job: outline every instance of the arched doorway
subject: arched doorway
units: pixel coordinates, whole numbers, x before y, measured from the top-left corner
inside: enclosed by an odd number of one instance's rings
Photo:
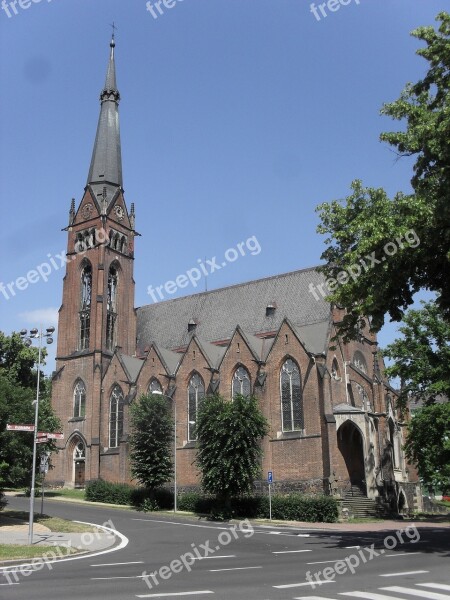
[[[357,486],[366,494],[365,485],[364,444],[362,435],[358,427],[351,421],[346,421],[339,429],[337,433],[338,437],[338,448],[344,460],[348,473],[348,477],[352,486]]]
[[[85,473],[86,451],[86,447],[84,442],[81,438],[77,437],[74,441],[73,460],[73,480],[75,488],[84,488],[85,484]]]

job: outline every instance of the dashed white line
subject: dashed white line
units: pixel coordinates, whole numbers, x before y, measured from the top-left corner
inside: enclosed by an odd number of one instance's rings
[[[378,575],[381,577],[390,577],[401,576],[419,574],[429,573],[429,571],[425,570],[418,570],[414,571],[400,572],[394,573],[382,574]]]
[[[399,556],[400,557],[413,555],[422,554],[422,552],[407,552],[405,553],[401,553],[395,554],[397,553],[389,554],[385,554],[385,557],[395,557]]]
[[[169,593],[152,594],[142,595],[136,595],[137,598],[151,598],[172,597],[198,595],[210,594],[214,594],[214,592],[209,590],[204,590],[202,591],[191,591],[187,592]]]
[[[276,554],[280,554],[299,553],[310,552],[313,550],[305,549],[303,550],[296,550],[278,551],[274,551],[271,553]]]
[[[139,564],[143,564],[144,561],[135,561],[131,562],[127,562],[113,563],[95,564],[89,566],[91,567],[100,567],[119,566],[124,565]]]
[[[218,556],[213,556],[197,557],[193,557],[193,560],[199,560],[212,559],[231,558],[236,558],[236,555],[216,555]]]
[[[263,567],[261,566],[252,566],[248,567],[240,567],[232,568],[214,569],[210,569],[210,572],[232,571],[239,570],[262,569],[261,568]]]
[[[319,580],[315,579],[314,581],[310,582],[304,582],[300,583],[288,584],[273,586],[274,588],[279,589],[285,589],[298,587],[313,586],[334,583],[334,581],[324,580]]]

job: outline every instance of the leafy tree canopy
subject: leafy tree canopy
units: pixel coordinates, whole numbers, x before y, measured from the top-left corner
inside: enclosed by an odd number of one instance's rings
[[[441,491],[444,495],[450,491],[450,401],[443,404],[436,404],[424,407],[415,413],[408,427],[408,436],[405,448],[407,457],[418,465],[418,472],[425,485],[435,491]]]
[[[37,377],[37,372],[34,368],[38,358],[38,350],[25,345],[18,334],[14,334],[9,337],[0,332],[0,464],[2,464],[1,476],[5,484],[18,486],[30,483],[33,446],[33,434],[26,432],[6,431],[6,424],[34,424]],[[52,409],[50,402],[50,382],[41,374],[39,414],[39,430],[52,432],[59,431],[61,426]],[[39,445],[39,452],[50,451],[56,447],[53,443]]]
[[[169,481],[173,475],[173,459],[171,450],[172,446],[174,424],[170,406],[166,398],[160,395],[153,394],[151,395],[144,395],[130,407],[130,421],[132,432],[130,443],[131,470],[134,477],[151,490],[153,490]]]
[[[320,268],[328,279],[329,300],[346,309],[347,313],[339,328],[345,340],[356,339],[365,323],[364,317],[369,317],[371,329],[378,331],[382,326],[387,313],[393,321],[400,321],[407,307],[412,304],[414,293],[423,287],[437,292],[437,302],[445,319],[450,321],[450,147],[448,141],[450,126],[450,14],[440,13],[437,18],[440,27],[420,27],[411,34],[427,45],[416,52],[428,62],[428,70],[424,78],[415,84],[407,84],[398,100],[383,106],[382,113],[406,124],[403,131],[383,133],[380,138],[392,145],[399,156],[410,156],[415,158],[412,181],[413,193],[409,195],[399,193],[391,200],[383,189],[365,188],[358,179],[352,183],[352,193],[344,202],[338,201],[322,204],[317,209],[322,219],[317,231],[328,236],[325,241],[328,247],[322,255],[327,264]]]
[[[196,427],[198,442],[197,463],[201,472],[203,488],[209,493],[213,494],[227,502],[229,498],[251,492],[254,480],[260,475],[261,440],[268,432],[268,424],[261,412],[256,398],[237,395],[233,401],[226,400],[219,395],[204,398],[199,409]]]
[[[387,375],[398,378],[403,382],[399,401],[400,407],[405,408],[408,397],[420,399],[426,404],[432,404],[438,396],[445,396],[450,399],[450,322],[445,320],[438,306],[434,302],[422,303],[422,310],[408,310],[403,318],[404,323],[399,329],[403,336],[397,339],[384,350],[383,354],[395,362],[386,371]]]

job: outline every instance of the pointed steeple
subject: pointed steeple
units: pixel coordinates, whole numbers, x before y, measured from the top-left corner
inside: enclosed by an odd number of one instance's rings
[[[89,172],[87,184],[91,186],[95,195],[100,201],[104,195],[104,186],[107,188],[107,205],[111,200],[118,188],[123,188],[120,134],[118,108],[120,97],[116,82],[115,58],[114,54],[115,44],[114,34],[110,44],[110,55],[104,88],[100,95],[101,108]]]

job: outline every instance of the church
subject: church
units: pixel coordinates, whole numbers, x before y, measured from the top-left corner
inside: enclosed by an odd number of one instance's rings
[[[420,487],[415,469],[406,462],[403,450],[405,424],[399,422],[395,406],[396,392],[387,382],[375,335],[367,332],[351,344],[331,343],[344,311],[327,303],[320,294],[310,292],[324,285],[324,277],[313,267],[134,308],[134,267],[135,205],[127,205],[124,199],[118,105],[121,97],[116,83],[115,42],[112,38],[104,88],[100,96],[100,114],[86,186],[80,203],[71,202],[67,230],[67,261],[59,319],[56,369],[53,375],[52,404],[63,426],[64,440],[59,440],[59,452],[53,455],[47,482],[53,486],[82,487],[91,480],[136,483],[131,481],[129,457],[129,406],[145,393],[162,392],[176,409],[176,448],[177,484],[180,491],[199,488],[199,475],[195,467],[196,445],[195,426],[198,407],[204,396],[215,392],[231,400],[235,394],[256,395],[271,430],[262,443],[261,481],[255,483],[257,490],[265,493],[267,472],[272,471],[275,491],[333,495],[343,498],[354,495],[368,499],[394,500],[394,505],[413,509],[420,506]]]

